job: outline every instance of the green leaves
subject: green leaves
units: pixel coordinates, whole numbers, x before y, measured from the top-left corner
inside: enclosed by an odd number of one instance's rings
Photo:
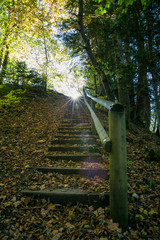
[[[100,14],[101,15],[105,14],[107,12],[105,8],[104,9],[102,5],[100,5],[98,9],[95,10],[95,14],[98,15]]]
[[[102,0],[95,0],[95,2],[97,2],[99,4],[97,9],[95,10],[95,14],[98,15],[103,15],[108,12],[107,11],[107,10],[110,6],[112,1],[108,0],[110,1],[106,1],[108,2],[104,5]]]
[[[153,210],[148,211],[145,209],[141,208],[139,209],[140,213],[141,214],[136,214],[136,218],[141,218],[139,219],[144,220],[146,216],[156,214],[156,215],[159,213]]]
[[[112,4],[112,0],[108,0],[106,4],[105,5],[101,4],[103,3],[103,0],[94,0],[95,2],[99,4],[96,10],[95,9],[95,14],[98,15],[105,15],[103,14],[107,13],[107,9],[110,8],[111,4]],[[132,4],[137,0],[118,0],[118,4],[119,6],[123,6],[122,13],[127,13],[127,9],[130,5],[134,5]],[[147,4],[147,0],[141,0],[141,2],[142,6],[146,6]]]

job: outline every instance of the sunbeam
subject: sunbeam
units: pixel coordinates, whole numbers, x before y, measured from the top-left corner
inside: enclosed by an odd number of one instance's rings
[[[72,99],[75,100],[76,100],[81,96],[80,93],[76,92],[74,92],[71,96]]]

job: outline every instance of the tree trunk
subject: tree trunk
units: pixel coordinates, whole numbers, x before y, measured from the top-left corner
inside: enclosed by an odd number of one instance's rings
[[[136,117],[138,121],[148,128],[149,128],[150,124],[150,119],[151,115],[150,110],[151,112],[150,105],[150,101],[149,90],[147,78],[147,67],[142,65],[145,63],[141,62],[143,63],[139,63],[138,76],[137,94],[137,115]]]
[[[138,62],[138,77],[137,92],[137,96],[136,115],[136,120],[143,125],[148,128],[149,128],[150,124],[151,113],[150,100],[149,89],[147,77],[147,58],[146,54],[145,45],[144,35],[142,29],[141,30],[140,15],[139,17],[137,13],[135,16],[135,19],[137,27],[136,39],[138,50],[137,58]]]
[[[125,63],[124,59],[122,46],[122,42],[121,38],[119,34],[116,34],[116,44],[115,48],[116,62],[117,73],[118,85],[118,90],[119,100],[121,104],[125,107],[126,117],[126,123],[129,128],[130,120],[130,105],[129,96],[128,85],[125,70]]]
[[[3,82],[4,77],[6,72],[7,66],[9,55],[9,50],[8,46],[6,46],[6,50],[3,63],[2,64],[2,68],[0,76],[0,84],[4,83]]]
[[[45,73],[43,73],[42,76],[42,86],[44,91],[46,92],[47,90],[47,78]]]
[[[78,18],[79,30],[82,38],[85,44],[85,48],[89,58],[91,62],[101,79],[103,85],[106,91],[106,92],[108,99],[114,101],[114,97],[111,91],[109,83],[110,79],[110,76],[105,74],[98,65],[98,64],[94,55],[92,51],[90,42],[88,38],[85,33],[84,29],[83,20],[83,0],[79,0],[79,11]]]
[[[157,123],[158,123],[157,126],[157,135],[160,136],[160,101],[159,103],[160,96],[158,96],[158,80],[156,78],[156,74],[155,76],[154,71],[152,71],[152,82],[154,91],[155,103],[156,107]]]
[[[6,43],[7,37],[4,37],[4,38],[1,44],[0,55],[0,69],[3,63],[4,50],[6,47]]]
[[[118,85],[119,99],[120,103],[125,107],[126,117],[126,123],[127,127],[129,127],[130,121],[130,108],[129,95],[127,86],[126,79],[125,75],[123,76],[122,77],[118,79]]]
[[[46,60],[45,67],[45,71],[44,69],[45,73],[43,79],[43,83],[44,91],[46,92],[47,91],[47,87],[48,75],[48,62],[49,64],[48,54],[46,40],[44,29],[44,22],[43,25],[43,37],[44,39],[43,38],[44,42],[45,58]]]
[[[149,69],[152,75],[152,82],[154,98],[155,102],[156,111],[155,124],[157,121],[157,135],[160,136],[160,105],[159,98],[160,100],[160,95],[158,92],[158,87],[160,90],[160,83],[159,79],[158,74],[157,75],[158,70],[156,66],[156,63],[157,59],[154,53],[155,50],[153,44],[154,46],[154,41],[152,32],[154,27],[153,24],[154,21],[152,15],[152,13],[149,8],[145,15],[147,27],[148,48],[148,61]]]
[[[129,94],[130,108],[130,117],[131,121],[134,121],[135,119],[135,99],[134,84],[133,79],[134,77],[132,64],[130,56],[131,56],[129,45],[129,43],[128,42],[124,42],[125,59],[125,66],[126,64],[125,70],[125,74],[126,80],[128,87]]]

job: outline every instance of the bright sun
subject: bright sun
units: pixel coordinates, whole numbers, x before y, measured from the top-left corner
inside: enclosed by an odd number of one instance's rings
[[[71,97],[74,101],[75,100],[81,96],[80,93],[76,92],[75,91],[72,95],[71,93]]]

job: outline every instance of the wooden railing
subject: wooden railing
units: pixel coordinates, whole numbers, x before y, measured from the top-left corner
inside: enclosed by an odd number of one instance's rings
[[[126,141],[126,137],[125,114],[125,109],[120,103],[116,103],[93,97],[93,96],[89,94],[85,87],[83,87],[83,94],[85,103],[87,107],[91,114],[92,120],[98,135],[105,150],[109,152],[110,168],[109,174],[110,190],[110,216],[114,221],[119,223],[120,227],[127,227],[128,223],[128,201],[127,178],[127,164]],[[93,101],[105,107],[109,112],[109,137],[107,134],[100,121],[96,115],[94,111],[94,107]],[[88,102],[91,100],[91,107]]]

